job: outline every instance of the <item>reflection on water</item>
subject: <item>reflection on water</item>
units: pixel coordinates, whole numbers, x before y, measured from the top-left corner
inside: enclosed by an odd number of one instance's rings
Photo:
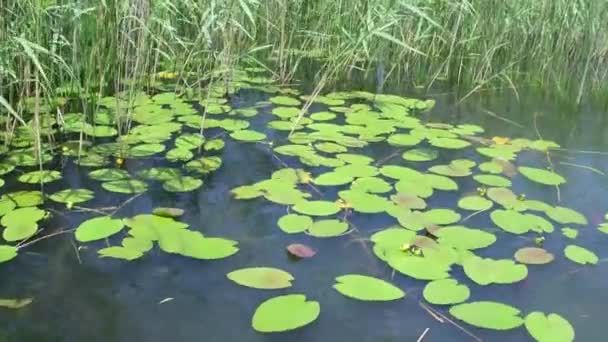
[[[96,252],[103,242],[79,250],[66,238],[48,239],[15,260],[0,267],[0,297],[35,297],[35,303],[19,311],[0,310],[0,341],[38,342],[151,341],[415,341],[426,328],[431,328],[424,341],[471,341],[470,337],[450,324],[440,324],[418,305],[424,283],[393,274],[388,267],[373,256],[364,238],[394,222],[391,218],[378,215],[354,215],[352,221],[361,230],[353,235],[330,239],[318,239],[304,235],[286,236],[275,225],[286,209],[263,200],[239,201],[230,198],[229,189],[262,180],[281,165],[260,145],[242,145],[227,139],[222,168],[208,178],[201,190],[185,194],[171,194],[154,187],[122,209],[118,216],[124,217],[150,211],[156,206],[175,206],[187,210],[183,220],[206,234],[220,236],[240,241],[240,252],[225,260],[205,262],[154,252],[133,263],[97,259]],[[479,124],[485,128],[488,136],[513,136],[537,139],[539,132],[543,138],[559,142],[565,150],[551,153],[552,163],[569,182],[561,187],[562,204],[585,213],[592,223],[579,236],[578,244],[594,250],[602,260],[608,236],[594,230],[608,208],[608,183],[603,175],[572,165],[578,164],[608,172],[608,155],[577,152],[573,150],[603,150],[607,145],[606,114],[588,107],[577,111],[537,96],[521,93],[519,102],[512,94],[480,94],[455,107],[451,95],[438,95],[436,108],[423,114],[426,121]],[[546,248],[556,254],[556,262],[542,266],[530,266],[528,279],[513,285],[484,287],[471,285],[472,300],[496,300],[511,304],[525,312],[537,310],[562,314],[574,325],[579,341],[603,341],[603,307],[608,301],[607,263],[583,267],[564,259],[560,254],[567,242],[556,232],[546,242]],[[304,293],[321,304],[321,318],[309,326],[286,334],[263,335],[250,329],[251,315],[260,302],[273,296],[288,293]],[[405,300],[388,303],[364,303],[345,298],[331,288],[335,277],[347,273],[362,273],[389,279],[408,293]],[[224,275],[235,269],[249,266],[271,266],[284,269],[295,276],[294,288],[269,292],[241,287],[229,281]],[[480,252],[485,257],[510,258],[516,249],[531,244],[525,237],[503,236],[498,243]],[[63,184],[48,186],[49,191],[70,187],[84,187],[99,190],[99,184],[88,180],[86,172],[66,163]],[[513,190],[556,205],[556,190],[517,179]],[[523,328],[503,333],[467,328],[485,341],[528,341],[529,337]],[[287,257],[283,247],[294,242],[306,243],[319,251],[316,257],[296,262]],[[526,152],[521,154],[518,163],[545,167],[547,157],[542,153]],[[264,95],[246,92],[232,99],[234,106],[246,106],[265,99]],[[72,227],[85,218],[85,213],[67,216],[55,215],[54,222],[58,227]],[[109,206],[128,197],[102,192],[90,206]],[[457,194],[442,193],[429,199],[429,207],[443,207],[456,201]],[[163,164],[160,160],[127,162],[127,169],[135,170]],[[393,148],[373,146],[365,149],[378,158],[391,154]],[[467,224],[474,227],[490,226],[488,215],[477,215]],[[252,129],[264,130],[269,117],[261,114],[253,122]],[[458,180],[462,190],[476,189],[473,180]],[[471,152],[457,152],[448,158],[464,157],[480,159]],[[451,272],[458,281],[467,279],[459,266]],[[23,185],[8,182],[3,191],[17,190]],[[267,132],[270,139],[277,139],[282,133]],[[397,157],[391,163],[406,164]]]

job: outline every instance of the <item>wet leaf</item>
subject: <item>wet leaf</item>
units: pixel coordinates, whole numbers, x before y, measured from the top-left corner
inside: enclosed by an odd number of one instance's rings
[[[525,327],[534,339],[539,342],[570,342],[574,341],[575,335],[575,331],[569,322],[560,315],[553,313],[547,315],[541,312],[532,312],[525,317]]]
[[[471,250],[483,248],[490,246],[496,241],[496,236],[492,234],[479,229],[474,229],[461,226],[450,226],[439,229],[434,233],[438,238],[437,242],[441,244],[446,244],[454,247],[458,249]]]
[[[462,149],[467,147],[471,145],[468,141],[452,138],[432,138],[434,139],[429,139],[429,143],[433,146],[440,148],[449,149]]]
[[[542,184],[549,185],[559,185],[564,183],[567,181],[563,177],[558,174],[551,171],[537,168],[527,167],[520,166],[518,170],[524,176],[532,181]]]
[[[480,183],[484,185],[495,187],[510,187],[512,184],[510,180],[504,177],[495,175],[477,175],[473,177],[473,179]]]
[[[568,245],[564,250],[565,256],[572,261],[581,264],[597,264],[599,260],[595,253],[583,247],[575,245]]]
[[[449,305],[462,303],[470,297],[470,290],[466,285],[460,284],[454,279],[447,278],[449,279],[442,279],[433,281],[427,284],[424,289],[423,294],[426,301],[432,304],[439,305]]]
[[[482,301],[478,302],[474,302],[461,304],[451,307],[449,311],[451,315],[473,326],[489,329],[500,330],[509,330],[521,326],[524,322],[520,315],[520,311],[512,306],[496,302]]]
[[[405,292],[393,285],[383,280],[368,276],[355,274],[348,274],[336,278],[336,283],[333,287],[342,294],[347,297],[363,301],[390,301],[400,299],[405,296]]]
[[[231,137],[236,140],[247,142],[252,142],[261,141],[266,139],[266,135],[262,133],[256,131],[250,130],[238,130],[240,131],[235,131],[230,134]]]
[[[554,255],[541,248],[533,247],[525,247],[520,249],[515,253],[514,258],[519,262],[523,264],[532,264],[536,265],[545,264],[549,263],[554,260]]]
[[[0,263],[3,263],[11,260],[18,256],[18,250],[16,247],[7,245],[0,245]]]
[[[570,239],[576,239],[578,235],[578,230],[572,228],[566,227],[564,228],[562,228],[562,234],[566,237]]]
[[[424,149],[412,149],[407,151],[402,154],[402,158],[408,161],[419,162],[432,161],[438,157],[438,153],[436,150],[428,149]]]
[[[143,256],[143,253],[139,250],[128,248],[121,246],[113,246],[105,248],[99,250],[98,253],[101,257],[108,257],[125,260],[130,261],[137,259]]]
[[[75,231],[76,240],[83,242],[87,242],[99,240],[107,238],[121,231],[124,227],[123,221],[119,219],[113,219],[109,216],[103,216],[90,219],[80,224]]]
[[[449,273],[450,266],[442,262],[424,257],[412,256],[390,256],[387,261],[390,266],[401,273],[412,278],[422,280],[434,280],[443,279],[449,277]]]
[[[338,193],[339,197],[346,202],[348,206],[358,212],[363,213],[378,213],[386,211],[392,204],[389,200],[385,198],[380,196],[359,191],[351,190],[345,190]]]
[[[314,184],[322,186],[337,186],[351,183],[354,179],[354,178],[344,173],[341,173],[333,171],[332,172],[328,172],[320,175],[314,179]]]
[[[33,302],[33,298],[25,298],[23,299],[0,299],[0,306],[1,308],[14,309],[20,309],[29,305]]]
[[[158,216],[174,218],[182,216],[184,214],[184,210],[179,208],[165,207],[156,207],[158,208],[154,208],[152,212],[153,214]]]
[[[264,267],[253,267],[251,268],[246,268],[233,271],[227,274],[228,278],[238,284],[243,286],[260,289],[281,289],[291,287],[292,285],[293,276],[289,273],[276,268]]]
[[[314,301],[306,301],[306,296],[299,294],[292,294],[272,298],[262,303],[256,310],[252,319],[252,327],[257,331],[266,333],[287,331],[299,328],[309,324],[316,320],[320,312],[320,307],[318,302]]]
[[[199,179],[193,177],[187,176],[181,176],[183,177],[178,177],[168,180],[163,183],[163,189],[170,192],[188,192],[193,191],[199,188],[203,185],[203,181]]]
[[[101,181],[114,181],[126,179],[130,178],[129,174],[126,170],[120,169],[103,168],[105,169],[100,169],[93,171],[89,173],[89,177],[96,180]]]
[[[289,106],[299,106],[302,102],[297,99],[285,96],[276,96],[270,98],[269,101],[274,104],[278,105]]]

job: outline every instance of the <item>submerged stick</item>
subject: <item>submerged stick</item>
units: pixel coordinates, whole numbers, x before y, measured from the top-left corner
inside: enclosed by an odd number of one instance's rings
[[[430,329],[428,328],[427,327],[417,340],[416,342],[421,342],[426,335]]]
[[[588,166],[573,163],[565,162],[560,162],[560,164],[569,166],[576,167],[588,170],[603,176],[607,175],[605,173],[595,168]]]
[[[537,118],[539,114],[537,111],[535,114],[534,112],[534,128],[538,137],[540,140],[544,140],[539,131],[537,123]],[[552,172],[555,173],[555,170],[553,162],[552,162],[549,150],[548,148],[546,151],[546,156],[549,167]],[[561,202],[561,192],[558,184],[555,185],[556,190],[557,200],[558,203]]]
[[[433,312],[433,316],[435,317],[437,316],[441,318],[441,320],[444,320],[448,322],[456,327],[463,332],[471,337],[476,341],[481,342],[483,342],[483,340],[472,333],[452,320],[450,319],[439,311],[434,309],[433,309],[427,305],[419,301],[419,305],[429,312]]]

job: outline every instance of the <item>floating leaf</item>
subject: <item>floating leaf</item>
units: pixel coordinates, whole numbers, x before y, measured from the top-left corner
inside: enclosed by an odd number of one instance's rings
[[[285,96],[276,96],[270,98],[269,101],[273,103],[273,104],[287,106],[298,106],[302,103],[297,99]]]
[[[467,147],[471,145],[468,141],[452,138],[434,138],[429,140],[429,143],[433,146],[446,149],[462,149]]]
[[[92,218],[80,224],[75,232],[76,239],[81,242],[87,242],[99,240],[107,238],[121,231],[124,226],[123,221],[119,219],[113,219],[109,216],[104,216],[102,217]]]
[[[422,198],[412,195],[400,193],[391,196],[391,200],[400,208],[405,209],[426,209],[427,204]]]
[[[473,326],[489,329],[500,330],[509,330],[521,326],[524,322],[520,316],[520,311],[512,306],[496,302],[482,301],[478,302],[474,302],[461,304],[451,307],[449,311],[451,315]]]
[[[8,200],[12,201],[19,207],[28,207],[35,206],[39,205],[43,203],[43,194],[39,191],[18,191],[12,193],[6,194],[2,196],[2,200]]]
[[[462,209],[476,211],[484,211],[489,209],[493,206],[493,202],[481,196],[474,195],[472,196],[467,196],[462,198],[458,201],[457,206]]]
[[[504,177],[495,175],[477,175],[473,177],[473,179],[480,183],[484,185],[496,187],[510,187],[512,184],[510,180]]]
[[[322,238],[333,237],[339,236],[345,233],[348,229],[348,224],[334,219],[329,219],[327,220],[321,220],[314,222],[308,230],[309,234],[313,236]]]
[[[388,192],[392,190],[391,184],[380,178],[376,177],[362,177],[364,178],[359,178],[352,182],[351,189],[353,190],[370,193],[384,193]]]
[[[387,140],[388,144],[395,146],[414,146],[419,144],[422,140],[420,137],[415,136],[407,134],[393,134]]]
[[[119,169],[106,168],[104,169],[100,169],[93,171],[89,173],[89,177],[96,180],[103,181],[114,181],[126,179],[130,177],[129,173],[125,170]]]
[[[10,199],[8,198],[3,197],[0,201],[0,217],[10,212],[16,207],[16,203]]]
[[[568,245],[564,250],[565,256],[572,261],[581,264],[597,264],[599,260],[595,253],[585,248],[579,246],[573,245]]]
[[[181,177],[182,175],[179,169],[166,167],[155,167],[146,169],[139,172],[137,176],[150,180],[163,181],[167,181],[173,179]]]
[[[125,260],[130,261],[137,259],[143,256],[142,252],[138,250],[125,247],[121,246],[112,246],[114,247],[109,247],[98,250],[98,254],[102,257],[108,257]]]
[[[347,184],[351,183],[354,179],[354,178],[346,174],[333,171],[334,172],[328,172],[320,175],[313,180],[316,185],[327,186],[335,186]]]
[[[528,274],[528,270],[526,266],[521,264],[516,264],[514,261],[506,259],[496,260],[488,258],[482,258],[474,256],[466,259],[463,264],[463,268],[467,276],[476,283],[480,285],[501,284],[511,284],[522,280],[526,278]]]
[[[0,307],[4,308],[13,309],[20,309],[26,306],[27,306],[33,302],[33,298],[26,298],[22,299],[0,299]]]
[[[537,168],[527,167],[520,166],[518,170],[522,175],[531,180],[538,183],[548,185],[559,185],[564,183],[567,181],[563,177],[558,174],[551,171]]]
[[[402,154],[402,158],[408,161],[419,162],[432,161],[438,157],[438,153],[436,150],[428,149],[424,149],[412,149],[407,151]]]
[[[471,169],[453,165],[437,165],[429,168],[429,171],[438,174],[451,177],[465,177],[471,175]]]
[[[588,222],[584,215],[572,209],[564,207],[550,207],[546,212],[547,216],[548,216],[555,221],[562,224],[579,224],[584,225],[588,224]]]
[[[562,234],[566,237],[570,239],[576,239],[578,235],[578,230],[572,228],[566,227],[564,228],[562,228]]]
[[[325,201],[320,200],[318,201],[301,201],[293,206],[293,210],[301,214],[313,216],[329,216],[338,213],[341,209],[339,205],[335,202]]]
[[[378,213],[386,211],[392,204],[390,201],[385,198],[380,196],[359,191],[351,190],[346,190],[344,191],[340,191],[338,194],[341,199],[346,202],[347,206],[354,209],[355,211],[363,213]]]
[[[289,273],[276,268],[264,267],[253,267],[251,268],[246,268],[233,271],[227,274],[228,278],[238,284],[243,286],[260,289],[281,289],[291,287],[292,285],[291,281],[294,280],[293,276]]]
[[[523,264],[533,264],[537,265],[550,263],[554,259],[554,255],[541,248],[533,247],[526,247],[520,249],[515,253],[514,258],[519,262]]]
[[[435,280],[449,277],[448,273],[450,268],[449,265],[439,261],[425,257],[411,256],[392,256],[387,259],[390,266],[401,273],[413,278],[423,280]]]
[[[6,262],[11,260],[18,256],[18,250],[16,247],[7,245],[0,245],[0,263]]]
[[[523,234],[528,232],[532,228],[530,224],[525,215],[515,211],[511,210],[494,210],[490,215],[491,219],[497,226],[510,233],[515,234]]]
[[[79,203],[88,201],[94,198],[94,192],[90,190],[86,189],[66,189],[57,192],[49,196],[50,199],[56,202],[65,203]]]
[[[296,244],[291,244],[286,247],[287,250],[290,254],[300,258],[308,258],[312,257],[316,255],[316,251],[310,247],[307,246],[303,244],[295,243]]]
[[[446,244],[454,247],[458,249],[471,250],[488,247],[496,241],[496,236],[492,234],[479,229],[474,229],[461,226],[450,226],[439,229],[433,234],[438,237],[437,243]]]
[[[174,148],[166,152],[166,156],[167,160],[174,162],[179,161],[187,161],[191,160],[194,156],[194,155],[190,150],[183,148]]]
[[[143,253],[144,253],[152,249],[153,247],[153,242],[149,240],[141,238],[127,237],[123,239],[121,243],[124,248],[142,252]]]
[[[437,208],[424,212],[424,216],[427,221],[432,224],[441,225],[446,225],[454,223],[460,221],[461,215],[450,209]]]
[[[560,315],[553,313],[547,315],[541,312],[532,312],[525,317],[525,327],[534,339],[539,342],[570,342],[574,341],[575,335],[575,331],[569,322]]]
[[[266,333],[273,332],[280,332],[292,330],[302,327],[311,323],[316,320],[320,312],[320,307],[318,302],[314,301],[306,301],[306,296],[299,294],[292,294],[272,298],[262,303],[256,310],[252,319],[252,327],[257,331]]]
[[[449,279],[442,279],[433,281],[427,284],[424,289],[423,294],[426,301],[432,304],[439,305],[448,305],[461,303],[467,300],[470,296],[470,290],[466,285],[460,284],[454,279],[447,278]]]
[[[393,285],[383,280],[368,276],[352,274],[336,277],[336,283],[333,287],[344,296],[363,301],[390,301],[399,299],[405,297],[405,292]]]
[[[345,154],[338,154],[336,157],[341,160],[342,160],[347,163],[351,164],[362,165],[366,165],[370,164],[375,160],[365,155],[343,153]]]
[[[184,210],[179,208],[163,207],[158,207],[153,209],[153,214],[158,216],[169,217],[173,218],[182,216],[184,214]]]
[[[312,226],[313,222],[312,218],[308,216],[295,214],[289,214],[281,217],[278,221],[278,225],[282,231],[290,234],[299,233],[303,232],[307,230]]]
[[[169,180],[163,183],[163,189],[170,192],[188,192],[193,191],[199,188],[203,185],[203,181],[199,179],[193,177],[187,176],[183,176],[181,177],[177,177]]]
[[[40,171],[34,171],[23,174],[17,178],[20,182],[32,184],[42,183],[46,183],[58,180],[62,178],[61,172],[57,171],[42,170]]]
[[[133,179],[129,180],[120,180],[116,181],[104,182],[100,185],[106,190],[112,192],[129,194],[146,192],[148,186],[144,182]]]
[[[233,139],[241,141],[250,142],[261,141],[266,139],[266,135],[262,133],[256,131],[250,130],[238,130],[240,131],[235,131],[230,134],[230,135]]]
[[[423,181],[419,178],[412,178],[410,179],[404,179],[400,180],[395,184],[395,188],[398,193],[402,193],[417,196],[423,198],[427,198],[432,196],[434,191],[430,185]]]

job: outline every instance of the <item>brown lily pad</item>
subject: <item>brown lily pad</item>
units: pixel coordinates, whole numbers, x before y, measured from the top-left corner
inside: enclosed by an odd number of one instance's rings
[[[294,244],[290,244],[290,245],[286,247],[287,251],[292,255],[301,258],[308,258],[312,257],[316,255],[316,251],[310,247],[303,244],[296,243]]]
[[[514,256],[517,261],[524,264],[537,264],[537,265],[549,263],[554,260],[554,255],[548,252],[544,249],[536,247],[525,247],[520,249],[516,252]]]

